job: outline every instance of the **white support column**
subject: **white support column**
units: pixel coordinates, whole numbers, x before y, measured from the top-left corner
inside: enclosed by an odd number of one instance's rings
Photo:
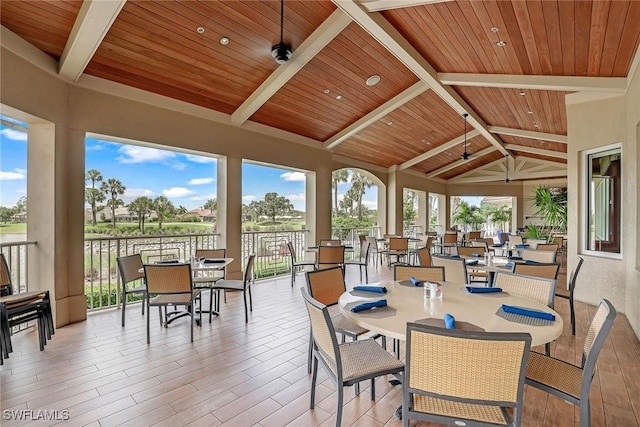
[[[424,232],[428,231],[428,220],[429,216],[428,207],[428,197],[427,193],[422,191],[417,191],[418,199],[418,206],[417,219],[416,224],[422,227],[422,231]]]
[[[305,241],[303,245],[308,246],[313,245],[317,240],[317,236],[316,232],[317,226],[317,199],[316,195],[317,189],[317,181],[315,172],[305,172],[305,210],[306,214],[305,219],[305,227],[308,231],[304,237]],[[298,256],[310,259],[312,254],[306,252],[303,254],[298,254]]]
[[[217,196],[218,206],[217,231],[221,234],[218,238],[218,247],[226,248],[228,257],[234,258],[234,262],[227,267],[227,278],[232,279],[241,279],[243,266],[242,255],[242,159],[235,157],[223,157],[218,160],[217,169]]]

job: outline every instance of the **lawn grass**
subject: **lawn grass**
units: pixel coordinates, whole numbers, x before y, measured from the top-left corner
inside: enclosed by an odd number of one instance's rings
[[[9,233],[26,233],[26,223],[0,223],[0,234]]]

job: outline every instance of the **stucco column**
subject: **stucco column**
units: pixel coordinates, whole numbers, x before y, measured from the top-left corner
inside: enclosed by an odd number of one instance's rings
[[[425,192],[421,191],[417,191],[418,201],[418,209],[416,221],[416,225],[422,226],[422,232],[428,231],[428,219],[429,215],[428,210],[428,196]]]
[[[393,170],[388,173],[387,196],[387,234],[403,234],[403,189],[399,181],[396,170]]]
[[[28,285],[30,290],[49,290],[52,301],[52,308],[56,325],[61,326],[86,319],[86,300],[84,294],[84,193],[85,187],[84,132],[72,130],[50,123],[37,122],[28,124],[28,176],[27,183],[28,205],[27,238],[37,242],[31,253],[32,262],[29,267],[29,281]]]
[[[316,240],[317,214],[316,179],[315,172],[305,172],[305,229],[309,231],[304,235],[304,246],[311,246]],[[305,252],[304,254],[298,254],[298,257],[311,258],[309,253]]]
[[[326,239],[331,238],[332,202],[332,171],[328,170],[317,170],[315,176],[315,208],[313,212],[315,212],[315,234],[313,244],[317,243],[318,239]],[[307,212],[311,212],[310,207],[307,207]],[[312,244],[311,239],[307,244]]]
[[[242,270],[243,266],[242,255],[242,159],[235,157],[222,157],[218,159],[217,170],[217,200],[218,216],[217,220],[218,242],[217,247],[226,248],[228,257],[234,258],[234,262],[227,267],[227,278],[232,279],[242,279]]]

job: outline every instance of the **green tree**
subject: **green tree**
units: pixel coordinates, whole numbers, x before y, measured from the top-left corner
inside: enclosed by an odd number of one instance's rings
[[[348,182],[349,173],[347,169],[341,169],[332,172],[332,184],[333,196],[334,216],[337,216],[339,212],[338,197],[338,187],[339,183],[344,183]]]
[[[16,212],[14,213],[19,213],[26,212],[27,210],[27,197],[25,196],[21,196],[16,203],[15,208]]]
[[[458,204],[457,208],[452,218],[455,224],[463,224],[468,229],[470,225],[477,229],[482,222],[484,222],[484,218],[481,216],[479,207],[475,206],[472,206],[467,202],[461,199]]]
[[[354,171],[351,177],[352,186],[355,190],[357,195],[356,200],[357,205],[356,210],[357,215],[359,220],[362,220],[363,214],[362,200],[367,188],[372,187],[374,183],[370,178],[363,174],[358,172]]]
[[[492,222],[500,225],[503,231],[508,231],[504,225],[511,221],[512,214],[512,210],[506,206],[497,206],[489,213],[489,217]]]
[[[102,182],[103,178],[100,172],[96,169],[92,169],[86,172],[85,181],[91,181],[91,187],[85,190],[85,198],[87,202],[90,205],[92,214],[92,225],[95,226],[97,222],[96,220],[97,210],[97,204],[105,200],[105,196],[103,192],[96,188],[96,183]]]
[[[116,223],[115,225],[115,211],[119,206],[123,206],[124,204],[123,200],[118,197],[123,195],[126,189],[121,181],[113,178],[109,178],[106,182],[102,182],[101,186],[101,190],[107,197],[107,205],[111,210],[111,216],[112,226],[115,230]]]
[[[406,225],[412,224],[417,216],[416,203],[417,195],[414,191],[405,190],[403,196],[403,220]]]
[[[183,215],[189,211],[184,206],[180,205],[176,210],[176,214],[179,215]]]
[[[147,216],[152,212],[154,205],[153,201],[149,197],[144,196],[134,199],[128,206],[130,214],[132,212],[136,214],[138,218],[138,225],[143,235],[145,231],[145,221]]]
[[[567,208],[567,194],[566,189],[555,189],[545,186],[540,186],[535,189],[535,195],[528,200],[533,201],[536,208],[536,215],[541,218],[546,228],[557,231],[566,232],[567,228],[567,219],[568,215]]]
[[[157,196],[153,201],[152,207],[156,214],[158,219],[158,227],[160,231],[162,228],[163,221],[175,213],[175,208],[171,201],[165,196]]]
[[[14,208],[12,208],[4,206],[0,206],[0,221],[7,223],[16,212]]]
[[[276,192],[270,192],[265,194],[264,200],[257,202],[257,210],[260,215],[264,215],[270,218],[272,223],[275,223],[275,219],[278,215],[290,212],[293,208],[293,206],[287,198],[283,196],[279,196]]]
[[[208,209],[212,211],[216,211],[217,209],[217,200],[215,197],[214,199],[210,199],[205,203],[203,207],[204,209]]]

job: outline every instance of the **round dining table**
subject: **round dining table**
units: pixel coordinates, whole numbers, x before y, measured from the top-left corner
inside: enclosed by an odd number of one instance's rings
[[[383,294],[359,291],[347,291],[339,298],[339,309],[351,321],[373,332],[404,341],[407,322],[431,323],[441,321],[447,313],[455,318],[456,324],[467,325],[476,330],[484,330],[488,332],[528,332],[532,337],[532,347],[548,343],[559,337],[563,330],[563,321],[559,314],[547,306],[527,298],[511,295],[505,292],[487,293],[470,293],[462,283],[442,282],[442,300],[424,299],[424,288],[410,285],[411,282],[386,281],[369,285],[385,287],[388,292]],[[544,325],[529,324],[537,322],[520,323],[497,315],[503,304],[550,313],[555,316],[555,320]],[[371,309],[355,313],[351,311],[352,307],[360,303],[380,300],[387,299],[387,307]]]

